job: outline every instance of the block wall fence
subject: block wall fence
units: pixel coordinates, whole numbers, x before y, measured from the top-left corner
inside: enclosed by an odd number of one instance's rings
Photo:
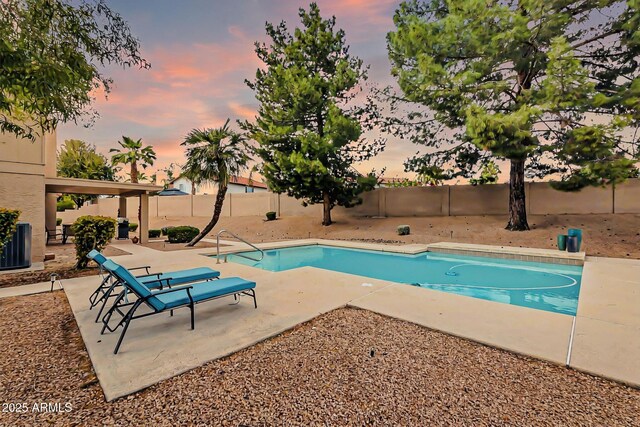
[[[358,217],[376,217],[505,215],[508,207],[508,183],[480,186],[460,185],[427,187],[381,188],[362,194],[363,203],[351,209],[336,207],[333,211],[335,215]],[[533,215],[550,214],[589,214],[640,213],[640,179],[633,179],[615,187],[589,187],[578,192],[568,193],[554,190],[546,183],[526,183],[526,204],[528,213]],[[302,206],[301,202],[288,196],[271,193],[228,193],[222,211],[223,217],[264,216],[267,211],[275,211],[280,216],[320,216],[322,205]],[[216,195],[183,196],[150,197],[150,217],[211,217]],[[80,215],[100,215],[116,217],[118,210],[118,198],[103,198],[93,204],[84,206],[78,210],[58,212],[64,223],[72,222]],[[135,223],[138,210],[138,198],[128,198],[127,203],[127,216]]]

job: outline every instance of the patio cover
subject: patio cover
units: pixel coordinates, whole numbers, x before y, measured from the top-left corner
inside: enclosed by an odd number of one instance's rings
[[[105,195],[136,196],[153,192],[161,191],[163,187],[149,184],[94,180],[71,178],[55,177],[55,178],[45,178],[45,193],[85,194],[92,195]]]
[[[45,193],[53,195],[57,193],[72,194],[103,195],[115,195],[120,196],[120,200],[121,212],[126,212],[126,197],[133,197],[138,196],[140,199],[140,222],[139,227],[141,243],[146,243],[148,239],[149,209],[149,193],[161,191],[164,187],[155,185],[136,183],[130,183],[72,178],[55,177],[53,178],[45,178]],[[55,198],[53,202],[53,210],[50,214],[55,225]]]

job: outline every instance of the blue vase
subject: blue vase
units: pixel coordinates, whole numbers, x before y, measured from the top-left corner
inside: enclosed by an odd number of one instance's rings
[[[567,251],[571,253],[574,253],[579,252],[579,247],[578,240],[577,236],[568,236],[567,239]]]
[[[565,251],[567,247],[567,235],[565,235],[561,234],[557,236],[557,241],[558,249],[562,251]]]
[[[569,229],[567,235],[568,233],[568,237],[576,237],[577,239],[577,251],[575,252],[579,252],[581,247],[582,239],[582,230],[580,229]]]

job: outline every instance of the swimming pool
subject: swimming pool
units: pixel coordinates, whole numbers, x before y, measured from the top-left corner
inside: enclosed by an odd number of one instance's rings
[[[427,252],[411,255],[377,251],[351,249],[318,245],[265,250],[263,261],[255,262],[239,256],[230,255],[227,260],[271,271],[281,271],[308,266],[373,278],[418,286],[435,290],[564,314],[575,315],[577,309],[582,267],[493,258],[453,255]],[[258,258],[260,253],[253,251],[241,254]]]

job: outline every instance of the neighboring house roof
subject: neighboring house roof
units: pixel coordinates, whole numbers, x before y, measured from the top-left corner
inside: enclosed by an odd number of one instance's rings
[[[182,191],[177,188],[168,188],[163,190],[158,193],[158,196],[172,196],[187,195],[189,194],[183,191]]]
[[[268,189],[267,184],[256,180],[245,177],[232,177],[230,181],[231,184],[242,185],[240,186],[259,188]],[[189,179],[181,175],[170,181],[170,184],[174,184],[177,180],[182,179],[189,180]]]
[[[232,177],[230,181],[230,183],[244,186],[258,188],[262,188],[266,189],[268,188],[266,184],[249,178],[243,177]]]

